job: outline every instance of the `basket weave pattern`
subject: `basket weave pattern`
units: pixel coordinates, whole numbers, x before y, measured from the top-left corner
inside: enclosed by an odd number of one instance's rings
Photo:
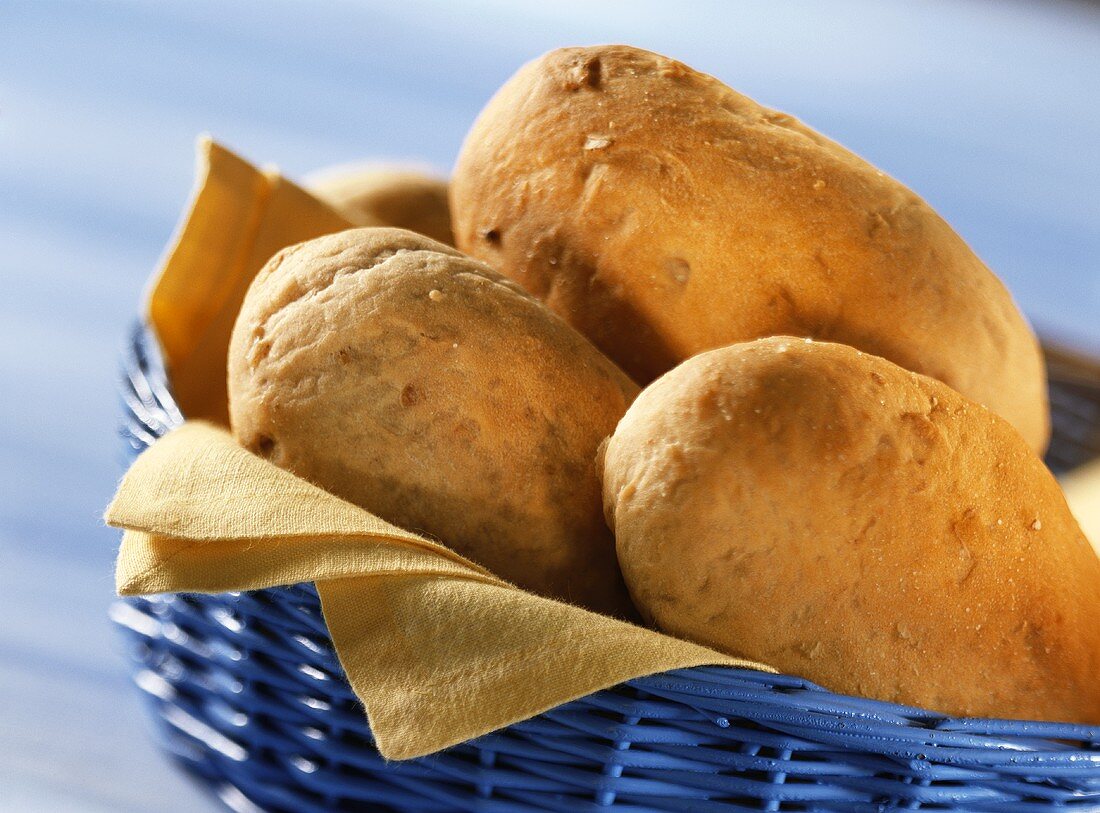
[[[112,610],[164,747],[233,810],[308,813],[315,811],[622,811],[830,811],[957,810],[980,811],[1100,810],[1100,728],[1011,721],[947,719],[927,711],[834,694],[798,678],[727,668],[694,668],[634,680],[433,756],[387,764],[375,750],[367,721],[335,658],[312,584],[218,595],[174,595],[118,601]],[[1100,454],[1100,375],[1071,356],[1050,354],[1055,439],[1048,463],[1061,470]],[[148,333],[136,328],[125,353],[121,391],[125,413],[123,436],[130,457],[182,422]]]

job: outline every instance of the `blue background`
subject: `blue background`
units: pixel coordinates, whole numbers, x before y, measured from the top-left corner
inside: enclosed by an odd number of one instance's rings
[[[621,41],[665,52],[711,73],[762,102],[795,114],[913,187],[943,213],[1010,286],[1041,330],[1100,355],[1100,6],[1079,2],[897,1],[783,2],[594,2],[590,0],[365,3],[189,2],[170,4],[0,0],[0,808],[24,811],[192,811],[214,806],[154,752],[106,617],[117,537],[98,520],[118,477],[113,381],[116,349],[191,187],[194,137],[205,130],[258,163],[274,162],[294,178],[326,165],[370,158],[413,159],[447,171],[468,126],[489,95],[523,62],[558,45]]]

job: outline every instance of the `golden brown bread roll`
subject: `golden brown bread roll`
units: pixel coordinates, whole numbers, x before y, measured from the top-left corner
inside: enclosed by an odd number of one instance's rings
[[[594,453],[638,391],[635,385],[591,344],[513,282],[451,248],[404,230],[355,229],[305,242],[278,253],[257,276],[247,295],[232,336],[229,357],[230,413],[233,433],[246,448],[395,524],[440,538],[445,544],[524,588],[608,613],[626,615],[632,612],[616,563],[612,538],[604,522]]]
[[[949,714],[1100,723],[1100,562],[1079,530],[1053,477],[1010,424],[942,384],[846,346],[782,337],[736,345],[695,356],[651,385],[635,400],[605,447],[602,467],[605,508],[628,587],[640,612],[666,631],[815,680],[832,690],[927,707]]]
[[[353,225],[363,227],[391,227],[408,229],[449,245],[454,243],[451,227],[447,180],[412,169],[383,165],[368,164],[363,166],[335,168],[321,172],[309,185],[310,191],[344,217]]]
[[[451,196],[456,245],[521,283],[587,336],[637,381],[644,384],[697,352],[763,336],[789,334],[849,344],[938,379],[999,413],[1017,427],[1035,450],[1043,449],[1050,435],[1043,363],[1036,340],[1002,284],[946,223],[918,196],[871,165],[788,115],[764,108],[718,81],[669,58],[625,45],[555,50],[521,69],[491,100],[464,141],[452,181]]]

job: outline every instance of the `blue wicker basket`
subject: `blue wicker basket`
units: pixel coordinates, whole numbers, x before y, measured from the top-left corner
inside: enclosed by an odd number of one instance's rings
[[[390,763],[378,756],[361,706],[341,673],[311,584],[295,587],[218,595],[177,595],[119,601],[111,612],[124,634],[137,685],[144,693],[166,750],[234,810],[306,813],[313,811],[600,811],[829,811],[958,810],[1032,813],[1043,810],[1100,811],[1100,728],[1048,723],[946,718],[927,711],[835,694],[797,678],[729,668],[695,668],[634,680],[430,757]],[[132,456],[182,421],[149,335],[137,328],[126,349],[122,387],[127,448]],[[1100,375],[1077,375],[1051,357],[1056,436],[1050,463],[1063,469],[1099,453],[1096,427],[1100,425]]]

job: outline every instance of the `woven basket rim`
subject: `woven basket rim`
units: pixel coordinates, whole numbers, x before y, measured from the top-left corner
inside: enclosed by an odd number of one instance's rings
[[[680,724],[683,731],[706,742],[708,729],[737,726],[748,708],[760,709],[751,719],[786,734],[773,736],[887,758],[917,771],[926,763],[966,770],[995,770],[1004,775],[1066,777],[1066,783],[1085,782],[1079,791],[1100,804],[1100,726],[990,718],[954,718],[926,709],[832,692],[797,676],[718,666],[675,670],[642,677],[564,705],[508,728],[522,734],[537,734],[550,725],[604,725],[575,719],[577,715],[603,709],[610,713],[643,701],[633,698],[622,700],[624,690],[649,698],[655,713],[667,713],[668,704],[692,709],[701,715],[700,722]],[[123,434],[135,449],[146,446],[184,419],[172,398],[156,340],[147,328],[137,323],[130,335],[125,353],[129,360],[121,388],[125,409],[142,417],[141,427],[129,426]],[[1060,351],[1054,362],[1082,372],[1066,379],[1084,381],[1100,389],[1100,361]],[[317,601],[312,583],[254,592],[303,596],[306,601]],[[612,721],[595,733],[613,739],[622,723]],[[465,745],[499,742],[502,732],[495,732]]]

